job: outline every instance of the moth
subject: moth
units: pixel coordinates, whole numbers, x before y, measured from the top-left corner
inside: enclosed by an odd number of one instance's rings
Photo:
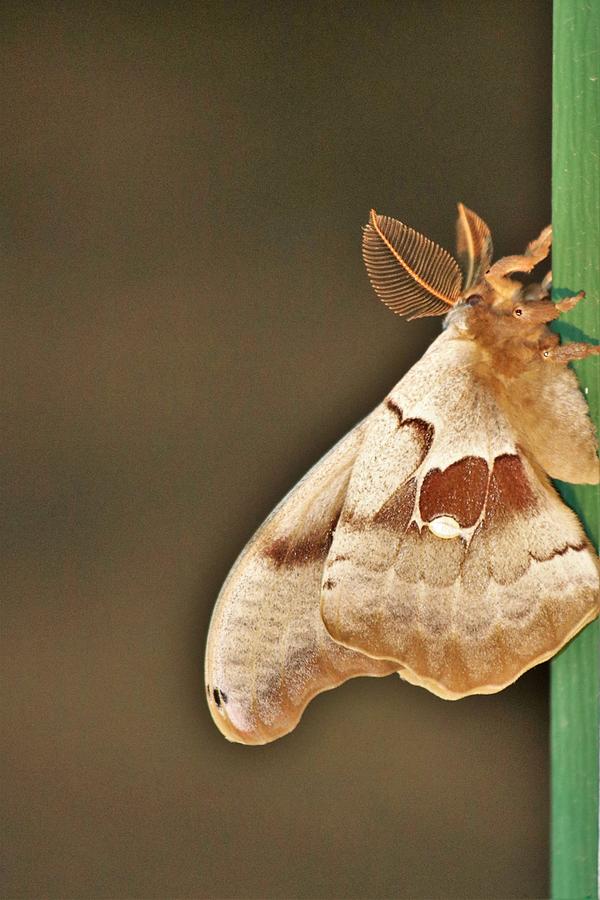
[[[520,254],[492,262],[492,240],[488,226],[476,213],[458,204],[457,258],[400,221],[372,212],[363,233],[363,256],[375,294],[395,313],[411,318],[445,314],[444,330],[380,405],[318,462],[278,506],[242,551],[222,588],[211,620],[206,653],[206,691],[213,719],[227,739],[247,744],[264,744],[293,730],[312,697],[355,676],[383,676],[397,671],[401,678],[448,700],[500,691],[531,667],[551,657],[599,613],[599,563],[576,515],[562,502],[548,478],[597,485],[600,476],[596,440],[587,405],[568,362],[599,352],[600,348],[583,343],[562,344],[546,325],[582,300],[583,292],[554,303],[550,298],[550,272],[540,284],[525,286],[510,276],[529,272],[550,253],[550,225]]]

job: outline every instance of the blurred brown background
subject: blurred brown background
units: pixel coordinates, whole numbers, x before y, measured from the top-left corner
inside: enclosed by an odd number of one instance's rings
[[[261,749],[227,744],[211,722],[203,697],[202,659],[211,607],[229,567],[254,528],[309,466],[387,393],[438,332],[439,320],[403,323],[373,298],[360,258],[360,228],[372,207],[405,220],[452,249],[456,200],[479,210],[492,227],[498,254],[518,251],[549,219],[551,21],[550,2],[230,2],[3,5],[2,34],[6,109],[12,120],[3,140],[5,342],[7,423],[4,433],[7,569],[3,607],[3,718],[6,731],[4,897],[167,898],[543,897],[547,895],[547,674],[543,666],[500,695],[447,703],[395,679],[355,681],[314,701],[294,734]]]

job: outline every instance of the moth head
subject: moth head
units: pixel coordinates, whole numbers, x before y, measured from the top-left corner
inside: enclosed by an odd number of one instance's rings
[[[464,297],[457,311],[464,308],[461,319],[456,315],[457,324],[463,328],[472,332],[475,337],[479,337],[482,330],[491,330],[495,339],[509,339],[522,340],[527,338],[541,326],[557,318],[561,311],[559,306],[551,301],[548,291],[542,284],[526,285],[514,279],[487,273]]]
[[[467,294],[447,318],[447,324],[455,327],[458,332],[475,341],[482,347],[492,352],[494,369],[514,374],[514,364],[518,367],[527,359],[535,357],[543,335],[547,330],[544,324],[558,317],[560,311],[558,305],[552,302],[547,294],[543,295],[538,286],[527,286],[514,279],[485,276]]]
[[[448,319],[459,328],[480,330],[485,327],[509,334],[518,324],[521,328],[513,333],[523,336],[527,326],[535,327],[556,317],[559,313],[550,300],[544,285],[525,288],[522,283],[509,276],[516,272],[528,272],[549,253],[551,241],[551,226],[546,227],[520,256],[503,257],[492,265],[492,239],[488,225],[475,213],[459,202],[457,224],[457,259],[428,238],[399,221],[372,211],[363,235],[363,254],[369,277],[375,291],[381,300],[396,313],[411,318],[452,313]]]

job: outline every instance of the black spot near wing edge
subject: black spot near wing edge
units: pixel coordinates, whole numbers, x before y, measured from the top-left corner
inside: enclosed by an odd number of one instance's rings
[[[209,684],[206,685],[208,697],[213,700],[217,707],[221,707],[221,703],[226,704],[228,701],[228,695],[222,690],[216,687],[211,690],[211,688]]]

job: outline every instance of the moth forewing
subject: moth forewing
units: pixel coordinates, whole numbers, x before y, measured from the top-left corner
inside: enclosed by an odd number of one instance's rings
[[[372,418],[354,468],[326,566],[330,588],[322,593],[322,615],[329,632],[339,642],[373,656],[396,660],[404,678],[447,699],[500,690],[532,666],[550,657],[598,613],[598,571],[596,557],[573,513],[565,507],[544,476],[523,453],[491,383],[480,378],[476,358],[467,366],[464,343],[449,329],[436,342],[437,352],[429,352],[390,394],[384,407],[388,412],[388,428],[396,428],[396,438],[386,438],[383,475],[380,451],[382,425]],[[390,470],[399,476],[390,493],[369,493],[368,484],[391,485]],[[416,395],[418,383],[429,385],[426,400]],[[420,452],[415,452],[415,434],[423,438]],[[448,527],[442,535],[436,524],[445,519]]]

